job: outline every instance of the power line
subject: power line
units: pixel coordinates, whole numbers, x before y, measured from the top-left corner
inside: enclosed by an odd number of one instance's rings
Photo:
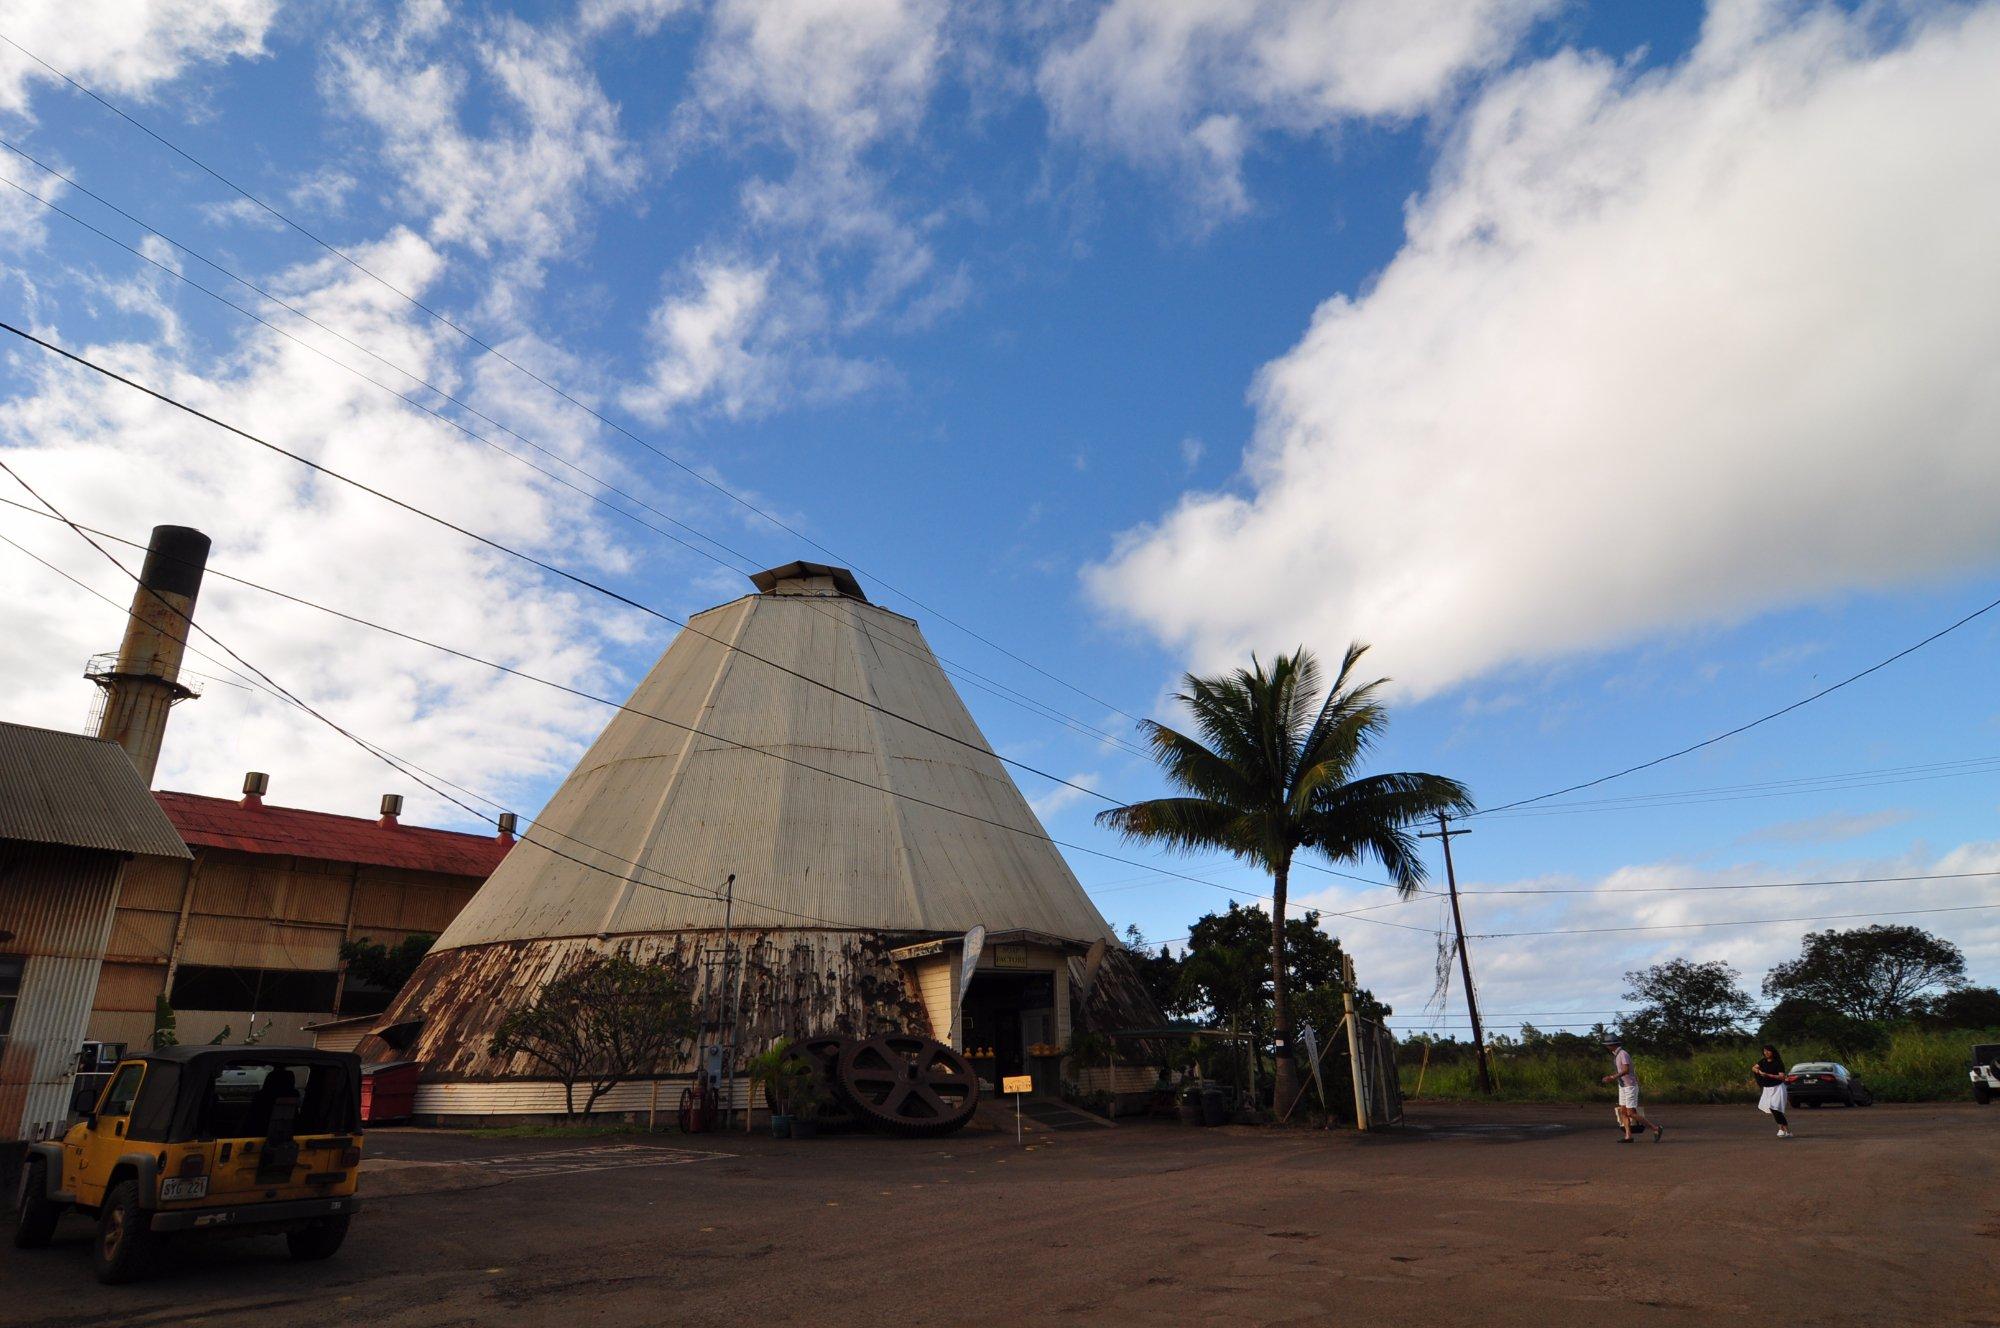
[[[473,541],[701,637],[870,710],[976,752],[989,754],[999,761],[1116,806],[1121,800],[952,734],[868,700],[709,633],[690,623],[595,581],[480,534],[229,423],[12,324],[0,320],[0,329],[109,379],[398,508]],[[1305,862],[1312,869],[1378,886],[1388,885]]]
[[[70,521],[0,458],[0,470],[9,475],[123,574],[177,617],[187,631],[198,631],[253,676],[259,690],[306,713],[370,755],[477,820],[496,825],[498,821],[439,788],[440,783],[493,807],[502,808],[503,804],[427,770],[421,766],[355,734],[284,687],[231,648],[214,633],[178,610],[93,540],[84,527]],[[627,859],[528,817],[528,824],[635,870],[667,878],[692,889],[676,889],[592,863],[524,833],[518,841],[629,885],[708,902],[721,902],[722,895],[666,871]],[[754,900],[745,903],[771,913],[839,928],[873,930],[876,924],[837,919]],[[120,607],[96,589],[3,535],[1,540],[113,607]],[[173,638],[201,657],[213,661],[213,657],[188,643],[185,637]]]
[[[1823,698],[1883,669],[2000,607],[2000,599],[1995,599],[1882,660],[1785,706],[1721,733],[1673,751],[1601,776],[1541,794],[1474,811],[1471,816],[1484,816],[1540,802],[1603,784],[1684,756],[1761,726]]]
[[[2000,871],[1925,874],[1864,878],[1835,878],[1816,880],[1645,887],[1569,888],[1502,888],[1460,891],[1468,895],[1598,895],[1643,894],[1824,887],[1986,878],[2000,876]]]
[[[1168,876],[1258,901],[1269,897],[1055,838],[1044,831],[1013,825],[829,769],[769,749],[749,744],[444,644],[209,566],[206,574],[486,668],[701,737],[726,746],[772,759],[807,771],[948,814],[1128,866],[1144,868],[1156,876]],[[143,543],[54,516],[77,531],[136,548],[146,548]],[[25,549],[21,550],[61,575],[69,576]],[[10,500],[0,499],[24,510],[32,510]],[[459,791],[481,797],[461,787]]]
[[[498,429],[588,481],[731,555],[741,566],[729,562],[512,451],[442,411],[379,380],[102,229],[13,180],[0,176],[0,182],[147,264],[383,392],[521,465],[700,557],[738,574],[754,569],[756,560],[567,458],[331,326],[197,250],[187,246],[1,137],[1,145],[156,237],[299,318],[337,338],[446,401]],[[1137,756],[1149,754],[1120,737],[942,656],[934,656],[945,670],[959,680],[1046,719]],[[913,656],[918,652],[868,631],[871,640]]]
[[[1113,805],[1119,805],[1118,799],[1034,766],[885,707],[705,631],[691,623],[584,576],[476,532],[232,424],[3,320],[0,329],[94,372],[395,507],[491,549],[705,639],[829,693],[961,747],[991,755],[1002,762]]]
[[[1480,939],[1494,939],[1559,935],[1660,931],[1740,926],[1756,926],[1792,923],[1812,923],[1851,919],[1912,916],[1985,910],[2000,908],[2000,904],[1984,904],[1953,907],[1781,918],[1599,927],[1566,928],[1488,933],[1481,935]]]
[[[844,774],[696,727],[551,679],[377,622],[207,565],[206,574],[447,655],[738,749],[773,759],[821,775],[1062,848],[1145,870],[1151,876],[1173,878],[1263,903],[1271,897],[1056,838],[1041,830],[1012,825]],[[147,547],[141,542],[78,523],[51,512],[45,513],[1,497],[0,501],[45,519],[59,520],[78,532],[140,549]],[[1343,913],[1314,910],[1322,917],[1352,917],[1381,908],[1398,906],[1411,900],[1403,899]],[[457,784],[452,787],[497,808],[502,805]],[[565,834],[562,836],[620,861],[616,856]],[[21,550],[66,578],[70,576],[25,549]],[[1360,916],[1357,920],[1388,926],[1404,925]],[[451,782],[429,771],[424,772],[440,782]]]
[[[1973,762],[1953,762],[1911,767],[1911,771],[1928,771],[1875,779],[1827,777],[1816,780],[1799,780],[1792,787],[1746,786],[1750,789],[1764,788],[1769,791],[1717,792],[1715,796],[1689,796],[1663,795],[1591,804],[1556,804],[1543,808],[1531,808],[1499,813],[1490,819],[1495,822],[1542,817],[1648,811],[1722,803],[1736,803],[1812,794],[1834,793],[1990,774],[2000,771],[2000,757]]]
[[[206,627],[197,625],[185,614],[178,611],[160,595],[93,540],[82,527],[70,522],[18,474],[0,457],[0,469],[46,505],[53,516],[74,531],[116,568],[186,624],[186,630],[200,632],[226,654],[242,669],[248,671],[237,676],[248,678],[253,685],[250,690],[261,691],[294,706],[331,727],[342,736],[404,775],[425,787],[443,800],[451,803],[475,818],[495,825],[494,818],[489,817],[446,793],[413,772],[421,769],[351,732],[305,702],[238,654]],[[697,893],[693,894],[636,880],[631,883],[702,899],[714,899],[720,897],[709,892],[703,892],[698,885],[663,871],[623,859],[614,854],[578,840],[571,840],[640,871],[650,871],[694,888]],[[5,536],[0,539],[50,570],[115,608],[119,607],[116,602],[74,576]],[[591,869],[617,876],[620,880],[630,879],[622,875],[572,857],[549,845],[537,842],[537,846]],[[173,638],[198,655],[225,668],[230,667],[189,643],[184,635]],[[501,803],[472,794],[489,805],[500,808]],[[121,610],[129,617],[133,614],[129,607]],[[572,838],[556,831],[561,837]]]
[[[610,418],[429,305],[385,279],[336,246],[232,180],[40,56],[0,32],[1,40],[258,208],[472,344],[604,425],[774,526],[870,579],[936,620],[941,621],[1080,696],[1138,723],[1140,717],[1096,696],[930,606],[845,557],[694,467]]]

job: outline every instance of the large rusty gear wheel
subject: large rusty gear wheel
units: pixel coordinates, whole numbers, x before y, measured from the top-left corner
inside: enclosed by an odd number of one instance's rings
[[[954,1050],[930,1038],[912,1034],[889,1034],[847,1043],[839,1052],[839,1077],[845,1095],[859,1117],[877,1130],[909,1136],[932,1136],[954,1132],[972,1118],[979,1098],[978,1080],[969,1064]]]
[[[793,1040],[787,1048],[787,1059],[804,1060],[812,1066],[823,1096],[818,1118],[821,1127],[839,1129],[858,1124],[858,1118],[842,1086],[839,1071],[839,1056],[851,1039],[830,1034]]]

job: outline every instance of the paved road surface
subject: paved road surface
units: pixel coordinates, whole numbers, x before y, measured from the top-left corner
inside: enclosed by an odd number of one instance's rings
[[[1102,1323],[1271,1325],[1438,1324],[1958,1324],[2000,1324],[2000,1108],[1951,1105],[1795,1112],[1798,1140],[1782,1143],[1748,1107],[1667,1108],[1667,1141],[1620,1146],[1603,1108],[1416,1108],[1410,1129],[1380,1138],[1149,1125],[1031,1139],[1032,1150],[991,1134],[915,1143],[861,1137],[792,1144],[728,1137],[499,1142],[430,1132],[380,1131],[370,1136],[373,1199],[341,1254],[326,1264],[292,1265],[275,1239],[192,1246],[161,1279],[130,1288],[98,1287],[87,1270],[87,1224],[69,1219],[57,1249],[0,1255],[0,1322],[11,1326],[356,1323],[391,1325],[857,1325]]]

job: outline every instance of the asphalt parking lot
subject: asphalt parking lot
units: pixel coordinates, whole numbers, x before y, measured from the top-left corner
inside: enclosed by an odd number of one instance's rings
[[[288,1324],[869,1325],[988,1323],[1565,1324],[1599,1317],[1622,1324],[2000,1324],[2000,1109],[1948,1104],[1796,1113],[1799,1139],[1780,1142],[1748,1107],[1662,1108],[1666,1141],[1619,1146],[1606,1109],[1556,1107],[1414,1108],[1407,1127],[1379,1137],[1150,1124],[1015,1140],[990,1132],[922,1142],[850,1137],[795,1143],[731,1136],[500,1140],[430,1131],[374,1131],[363,1211],[344,1250],[327,1264],[292,1264],[277,1239],[218,1241],[180,1246],[153,1282],[103,1288],[88,1271],[88,1223],[68,1218],[54,1248],[0,1258],[0,1323],[30,1325]]]

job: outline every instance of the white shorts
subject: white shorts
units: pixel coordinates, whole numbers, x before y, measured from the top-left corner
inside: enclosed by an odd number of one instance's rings
[[[1763,1088],[1758,1105],[1758,1110],[1765,1113],[1782,1112],[1788,1110],[1788,1093],[1786,1085],[1778,1084]]]
[[[1618,1090],[1618,1107],[1635,1110],[1639,1108],[1639,1085],[1633,1085],[1619,1085]]]

